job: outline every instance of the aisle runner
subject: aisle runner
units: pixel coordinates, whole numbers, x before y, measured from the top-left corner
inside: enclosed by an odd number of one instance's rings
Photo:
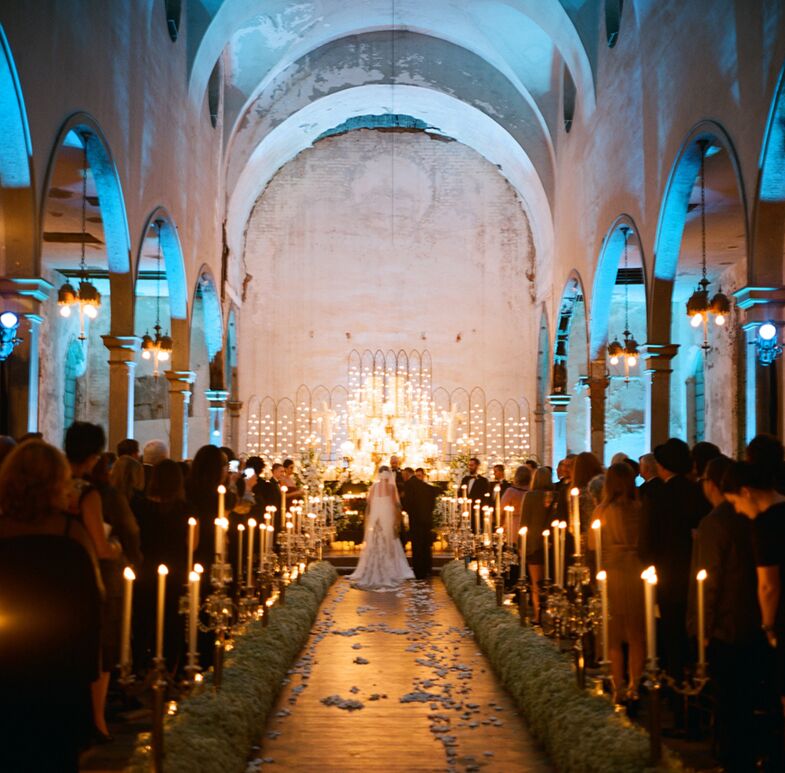
[[[275,771],[402,771],[450,771],[550,771],[544,755],[534,743],[508,697],[496,680],[440,581],[434,579],[433,584],[411,582],[399,593],[370,593],[353,590],[345,580],[332,590],[318,618],[306,651],[293,668],[272,719],[247,773]]]

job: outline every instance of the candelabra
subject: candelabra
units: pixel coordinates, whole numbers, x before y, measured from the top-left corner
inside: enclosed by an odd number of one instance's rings
[[[585,687],[586,675],[586,638],[591,633],[596,633],[602,625],[602,609],[600,601],[591,591],[591,572],[582,555],[576,554],[572,565],[567,568],[566,582],[564,588],[554,583],[545,585],[545,606],[542,614],[543,628],[546,635],[559,639],[572,639],[578,684],[581,688]]]
[[[211,567],[210,580],[212,591],[205,600],[202,607],[207,617],[207,622],[199,621],[199,628],[204,632],[211,632],[215,634],[213,666],[213,682],[217,690],[221,688],[224,659],[228,637],[231,633],[231,627],[234,614],[234,605],[228,591],[232,581],[232,569],[230,564],[224,560],[224,555],[218,553]]]

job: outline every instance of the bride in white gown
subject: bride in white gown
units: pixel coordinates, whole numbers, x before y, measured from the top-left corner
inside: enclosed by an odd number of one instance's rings
[[[379,479],[372,486],[368,495],[365,516],[365,530],[364,545],[356,570],[349,578],[353,586],[362,590],[387,591],[398,589],[404,580],[415,578],[406,558],[397,532],[401,520],[400,503],[394,476],[388,467],[382,466],[379,470]]]

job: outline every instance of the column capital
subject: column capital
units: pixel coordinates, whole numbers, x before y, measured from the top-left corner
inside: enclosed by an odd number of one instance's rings
[[[40,277],[0,277],[0,296],[9,297],[15,296],[19,299],[27,301],[27,305],[31,308],[36,304],[46,301],[53,286],[50,282]]]
[[[129,364],[135,361],[136,355],[139,349],[141,339],[137,336],[123,336],[103,335],[102,339],[105,346],[110,352],[110,362],[125,362]]]
[[[571,399],[571,396],[567,394],[556,393],[548,395],[548,400],[554,412],[563,412],[567,410],[567,407]]]
[[[785,305],[785,287],[767,287],[745,286],[735,291],[733,294],[737,307],[745,311],[757,306],[765,306],[775,304],[780,306]]]
[[[243,401],[235,400],[228,400],[227,407],[232,415],[239,415],[241,412],[244,404]]]
[[[647,343],[642,348],[642,354],[645,364],[645,372],[666,371],[670,372],[670,366],[671,360],[678,354],[679,345],[667,343],[662,344],[652,343]]]
[[[163,373],[169,382],[170,392],[188,392],[190,395],[190,388],[196,378],[196,374],[191,371],[174,371],[168,370]]]
[[[207,389],[205,392],[205,396],[211,407],[225,407],[229,394],[228,390],[217,389]]]

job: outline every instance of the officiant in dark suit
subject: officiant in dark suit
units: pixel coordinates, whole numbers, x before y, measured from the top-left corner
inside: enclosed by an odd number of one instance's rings
[[[411,542],[413,570],[417,579],[425,579],[430,575],[432,566],[432,541],[433,513],[438,493],[438,489],[417,477],[411,468],[405,468],[404,473],[405,480],[402,501],[402,507],[407,513],[409,517],[409,537]]]
[[[491,499],[491,487],[487,478],[478,474],[480,462],[476,457],[472,457],[468,463],[468,475],[464,476],[459,487],[459,494],[462,495],[463,486],[467,486],[467,495],[472,501],[472,510],[478,501],[481,507],[488,505],[493,506]],[[470,520],[473,524],[473,512]]]

